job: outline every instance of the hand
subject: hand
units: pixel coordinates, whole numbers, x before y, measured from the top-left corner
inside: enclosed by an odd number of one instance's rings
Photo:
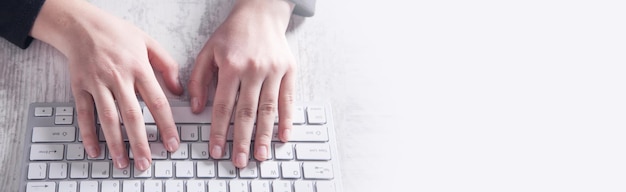
[[[256,130],[254,152],[254,156],[257,160],[264,161],[269,156],[276,109],[279,114],[279,137],[283,142],[288,140],[289,131],[292,127],[292,116],[296,69],[295,60],[288,45],[285,34],[294,5],[290,2],[285,0],[273,0],[269,1],[238,1],[226,20],[221,24],[202,49],[198,56],[188,85],[191,97],[192,112],[198,113],[203,111],[207,101],[209,85],[216,74],[217,86],[213,106],[209,145],[210,155],[214,158],[222,157],[225,149],[226,135],[234,109],[234,125],[233,162],[236,167],[243,168],[247,165],[253,128],[256,121]]]
[[[177,150],[179,143],[179,138],[168,101],[153,72],[151,66],[163,73],[167,88],[176,94],[182,94],[182,87],[178,81],[178,65],[158,43],[133,25],[109,14],[84,1],[76,0],[48,0],[44,4],[31,32],[32,36],[54,46],[68,58],[72,90],[75,100],[80,131],[86,151],[90,157],[98,156],[100,150],[95,129],[94,107],[97,108],[97,113],[114,165],[120,169],[129,166],[128,153],[122,137],[118,107],[127,133],[137,169],[146,170],[151,164],[151,155],[148,143],[141,109],[136,94],[137,90],[144,100],[155,120],[166,149],[171,152]]]

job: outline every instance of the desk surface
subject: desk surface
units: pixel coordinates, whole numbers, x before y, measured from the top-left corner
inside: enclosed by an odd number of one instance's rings
[[[338,136],[342,174],[346,191],[604,191],[626,191],[626,138],[626,56],[626,17],[623,3],[615,1],[524,1],[507,3],[494,1],[447,1],[425,2],[403,1],[318,1],[316,16],[309,18],[294,18],[288,31],[288,40],[299,65],[299,78],[297,82],[297,99],[304,101],[327,101],[332,103]],[[36,40],[26,51],[0,39],[0,171],[7,173],[0,176],[0,191],[15,191],[18,183],[17,174],[25,123],[23,116],[30,101],[72,101],[66,60],[57,50]],[[161,43],[180,64],[183,81],[188,79],[194,58],[209,36],[227,15],[232,2],[219,0],[129,1],[91,0],[94,4],[137,25]],[[186,94],[179,99],[188,99]]]

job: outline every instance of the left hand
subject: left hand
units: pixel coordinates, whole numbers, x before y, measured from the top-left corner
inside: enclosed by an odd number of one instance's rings
[[[226,137],[232,114],[234,109],[234,139],[232,153],[232,159],[235,166],[241,168],[247,166],[253,129],[256,122],[256,130],[254,152],[254,157],[260,161],[266,160],[269,156],[275,116],[278,109],[279,120],[279,138],[284,142],[288,141],[289,132],[292,127],[292,115],[294,96],[296,69],[295,60],[288,45],[285,34],[294,5],[286,0],[255,1],[251,0],[239,0],[235,5],[228,17],[218,28],[210,38],[197,57],[188,86],[190,91],[192,110],[196,113],[203,111],[207,101],[209,85],[216,74],[217,86],[213,106],[209,148],[212,158],[218,158],[223,156],[225,149]]]

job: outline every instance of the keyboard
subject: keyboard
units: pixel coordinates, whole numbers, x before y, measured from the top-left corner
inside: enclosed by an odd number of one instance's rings
[[[106,146],[105,139],[97,122],[96,130],[99,137],[101,152],[97,158],[88,157],[81,142],[74,103],[31,103],[28,112],[27,132],[24,141],[23,161],[19,191],[26,192],[338,192],[342,191],[341,173],[331,106],[327,103],[307,103],[297,104],[294,111],[294,123],[289,142],[280,142],[277,137],[277,125],[275,124],[270,156],[268,160],[260,162],[252,157],[247,167],[240,169],[233,166],[230,153],[232,149],[232,123],[227,138],[227,147],[224,157],[215,160],[209,156],[208,150],[211,110],[210,106],[201,114],[192,114],[188,102],[170,102],[179,133],[181,142],[179,149],[175,152],[167,152],[160,140],[154,120],[145,104],[141,103],[149,143],[153,160],[150,168],[145,171],[140,171],[134,168],[132,160],[127,168],[121,169],[114,167]],[[132,155],[124,129],[122,124],[122,131],[131,159]]]

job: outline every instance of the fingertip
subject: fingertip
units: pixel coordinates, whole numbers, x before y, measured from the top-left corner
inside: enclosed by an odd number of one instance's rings
[[[178,139],[174,137],[172,137],[168,140],[167,140],[165,148],[170,152],[174,152],[177,151],[179,147],[179,143],[180,143]]]
[[[279,139],[283,142],[288,142],[290,137],[291,127],[287,128],[286,128],[282,130],[281,134]]]

